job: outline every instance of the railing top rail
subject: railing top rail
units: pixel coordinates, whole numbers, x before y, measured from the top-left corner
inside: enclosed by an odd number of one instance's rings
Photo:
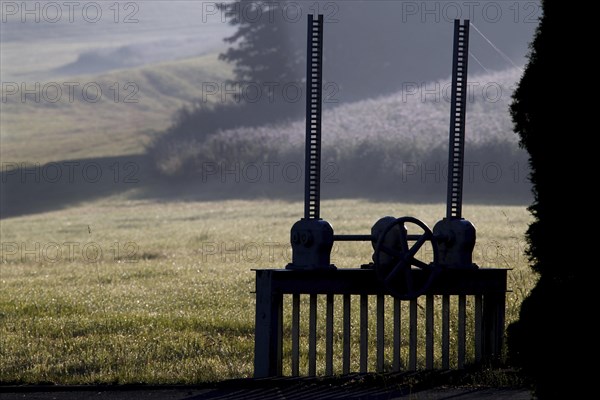
[[[273,292],[284,294],[350,294],[385,295],[389,294],[386,289],[377,278],[375,270],[369,269],[353,269],[347,268],[328,271],[304,271],[273,269],[256,269],[257,278],[263,277],[269,279]],[[484,268],[473,270],[467,270],[461,269],[440,271],[440,274],[425,294],[442,295],[479,295],[495,293],[505,293],[507,286],[507,269]],[[418,284],[428,278],[426,272],[421,270],[411,270],[413,281]],[[260,279],[256,279],[258,285]]]

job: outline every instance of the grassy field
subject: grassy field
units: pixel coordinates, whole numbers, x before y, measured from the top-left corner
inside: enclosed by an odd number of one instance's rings
[[[0,382],[81,384],[90,383],[190,383],[251,376],[253,359],[254,277],[251,268],[282,268],[290,259],[288,240],[289,228],[300,216],[301,204],[270,200],[257,201],[179,202],[134,201],[119,196],[67,210],[1,220],[2,259],[0,274]],[[529,271],[523,253],[523,233],[531,218],[523,206],[466,206],[464,211],[479,229],[475,260],[479,265],[510,268],[507,313],[507,322],[516,319],[519,305],[534,283],[536,277]],[[432,226],[445,210],[443,205],[398,204],[357,200],[324,201],[322,212],[333,224],[337,233],[367,233],[375,220],[384,215],[415,215]],[[332,259],[340,267],[354,267],[369,261],[371,250],[368,244],[343,243],[334,249]]]

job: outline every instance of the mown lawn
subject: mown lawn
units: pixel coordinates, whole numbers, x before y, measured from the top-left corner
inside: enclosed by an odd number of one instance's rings
[[[0,269],[0,382],[81,384],[90,383],[191,383],[252,376],[255,280],[251,268],[282,268],[291,257],[288,242],[289,228],[301,216],[302,204],[279,201],[156,202],[114,198],[67,210],[1,220],[2,263]],[[535,282],[535,276],[528,270],[523,236],[531,217],[523,206],[465,206],[464,213],[479,228],[475,259],[479,265],[510,268],[507,310],[507,323],[515,319],[521,302]],[[432,226],[445,212],[444,205],[402,204],[356,200],[335,200],[322,203],[322,213],[333,225],[337,233],[367,233],[378,218],[385,215],[414,215]],[[335,246],[332,258],[338,267],[356,267],[371,260],[370,244],[342,243]]]

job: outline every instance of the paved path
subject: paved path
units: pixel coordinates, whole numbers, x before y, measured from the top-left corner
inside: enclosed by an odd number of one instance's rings
[[[0,388],[0,400],[15,400],[19,399],[36,400],[85,400],[89,399],[100,400],[114,399],[119,400],[139,400],[148,399],[181,400],[392,400],[396,399],[425,400],[441,400],[445,399],[460,400],[484,399],[489,400],[528,400],[532,398],[530,391],[526,389],[478,388],[435,388],[414,392],[398,387],[377,387],[373,386],[361,388],[355,385],[339,386],[308,384],[310,385],[293,385],[284,387],[256,388],[228,388],[206,389],[184,388],[145,390],[79,390],[57,391],[24,391],[7,392],[8,388]]]

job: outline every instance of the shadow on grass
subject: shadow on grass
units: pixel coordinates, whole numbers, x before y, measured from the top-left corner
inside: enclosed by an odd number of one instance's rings
[[[0,174],[0,219],[63,209],[94,200],[121,193],[126,193],[139,186],[147,184],[149,180],[147,156],[142,155],[129,155],[125,156],[67,160],[42,164],[27,165],[23,163],[11,162],[2,162],[2,170]]]
[[[0,177],[0,219],[64,209],[111,196],[122,195],[128,199],[166,201],[195,201],[275,199],[287,201],[303,201],[303,178],[295,172],[287,176],[274,174],[272,180],[266,170],[259,182],[239,168],[213,174],[198,174],[197,178],[175,179],[163,177],[155,169],[151,159],[145,155],[128,155],[124,156],[68,160],[37,165],[3,162]],[[444,203],[446,196],[446,186],[444,178],[425,182],[420,180],[399,182],[377,176],[369,181],[367,173],[360,179],[353,179],[352,174],[341,175],[339,180],[328,181],[324,176],[322,188],[322,199],[342,199],[353,198],[377,201],[391,201],[415,203]],[[465,200],[470,204],[507,204],[526,205],[531,201],[529,188],[527,184],[479,186],[466,183],[465,188]]]

